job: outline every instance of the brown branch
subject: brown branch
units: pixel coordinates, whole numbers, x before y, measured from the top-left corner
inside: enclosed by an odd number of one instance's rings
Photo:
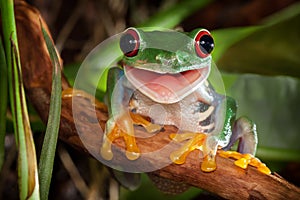
[[[253,198],[258,199],[300,199],[300,189],[289,183],[277,175],[265,175],[257,171],[255,168],[249,167],[245,170],[240,169],[233,164],[233,160],[224,158],[217,156],[217,170],[210,173],[205,173],[200,170],[199,166],[200,160],[194,151],[188,157],[186,163],[181,165],[171,164],[153,173],[157,175],[168,179],[186,183],[209,191],[229,199]],[[39,21],[40,15],[38,11],[24,3],[18,3],[16,6],[16,15],[24,83],[26,88],[26,92],[31,102],[35,107],[43,121],[47,121],[51,88],[51,75],[52,70],[51,63],[42,35]],[[63,99],[62,104],[62,108],[60,132],[60,139],[82,151],[86,151],[86,147],[96,158],[99,151],[102,136],[99,132],[99,122],[103,129],[107,118],[107,113],[98,109],[96,110],[97,118],[93,117],[93,106],[89,100],[82,97],[77,97],[78,105],[77,110],[81,117],[75,128],[72,112],[72,99]],[[170,143],[168,134],[177,130],[174,127],[166,126],[163,131],[146,139],[138,139],[137,142],[142,152],[149,152],[162,147]],[[154,158],[142,156],[140,159],[145,161],[150,165],[155,165],[158,160],[167,160],[163,154],[159,154]],[[69,87],[67,80],[63,76],[63,90]],[[84,130],[81,138],[85,138],[84,145],[78,134],[77,130]],[[115,153],[120,154],[126,160],[122,150],[117,149]],[[123,145],[122,141],[118,140],[118,145]],[[43,21],[43,26],[47,26]]]

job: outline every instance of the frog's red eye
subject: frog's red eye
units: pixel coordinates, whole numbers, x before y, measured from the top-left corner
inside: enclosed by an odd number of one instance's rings
[[[204,58],[208,56],[212,51],[214,47],[214,41],[210,33],[206,30],[200,30],[195,37],[195,50],[198,56],[202,58]]]
[[[124,32],[120,39],[120,47],[125,56],[129,57],[133,57],[133,56],[137,55],[140,45],[140,39],[138,34],[136,30],[134,29],[128,29],[128,30]]]

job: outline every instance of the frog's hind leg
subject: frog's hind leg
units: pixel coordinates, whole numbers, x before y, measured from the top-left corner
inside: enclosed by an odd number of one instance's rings
[[[231,157],[237,160],[233,163],[236,163],[234,164],[244,169],[246,169],[248,165],[251,165],[255,167],[261,172],[266,174],[270,174],[271,173],[268,167],[258,159],[254,157],[256,150],[257,143],[257,139],[256,126],[252,121],[245,117],[242,117],[237,120],[236,120],[234,124],[231,138],[228,145],[222,149],[226,151],[220,151],[220,155],[227,158]],[[238,146],[237,152],[233,151],[227,151],[233,146],[236,141],[239,141]]]
[[[232,133],[229,143],[226,147],[222,149],[228,151],[233,146],[235,142],[239,140],[237,152],[244,154],[250,154],[254,156],[256,152],[257,140],[256,126],[251,120],[246,117],[242,117],[240,118],[234,122]]]

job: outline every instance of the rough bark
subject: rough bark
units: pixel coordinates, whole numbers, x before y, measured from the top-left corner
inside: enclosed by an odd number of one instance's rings
[[[206,190],[228,199],[300,199],[300,189],[289,183],[276,174],[268,175],[262,174],[253,167],[249,167],[245,170],[238,168],[233,164],[233,160],[224,158],[217,156],[217,168],[214,172],[208,173],[201,172],[199,165],[201,161],[196,152],[192,152],[188,157],[185,163],[181,165],[171,164],[154,172],[154,174],[168,179],[186,183]],[[43,121],[47,122],[51,88],[52,68],[50,59],[42,36],[40,24],[40,18],[44,27],[48,27],[43,21],[38,11],[25,3],[21,2],[16,4],[16,16],[23,77],[24,83],[29,100],[35,107]],[[77,113],[82,116],[75,126],[73,117],[72,98],[63,99],[62,104],[62,108],[60,130],[59,138],[69,144],[81,151],[89,153],[96,157],[99,151],[102,135],[99,131],[99,123],[103,129],[107,118],[107,114],[105,110],[96,109],[96,118],[92,115],[94,111],[93,105],[89,99],[82,97],[76,97],[78,101]],[[177,129],[171,126],[165,126],[164,130],[146,139],[137,139],[137,142],[142,152],[150,152],[160,148],[170,143],[168,135]],[[155,165],[157,161],[168,159],[162,154],[158,154],[155,159],[150,157],[140,157],[148,164]],[[67,80],[63,77],[62,79],[63,85],[62,89],[70,88]],[[115,149],[116,154],[123,154],[122,149]],[[122,140],[117,140],[117,145],[124,146]],[[79,137],[77,130],[84,130]],[[122,155],[122,159],[126,160],[126,156]],[[84,145],[81,138],[85,138]]]

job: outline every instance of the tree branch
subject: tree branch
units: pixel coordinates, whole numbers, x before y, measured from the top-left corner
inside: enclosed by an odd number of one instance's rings
[[[252,198],[259,199],[299,199],[300,195],[300,189],[289,183],[276,174],[270,175],[262,174],[253,167],[249,167],[245,170],[240,169],[233,164],[233,160],[224,158],[217,156],[217,170],[210,173],[205,173],[200,170],[200,161],[197,152],[192,152],[188,157],[186,163],[181,165],[171,164],[153,173],[158,176],[192,185],[217,194],[222,197],[230,199]],[[16,3],[16,13],[18,36],[19,40],[24,83],[29,100],[35,107],[43,121],[47,122],[50,97],[52,76],[52,67],[45,43],[44,43],[39,20],[41,17],[38,11],[30,6],[22,2]],[[97,118],[93,117],[93,106],[89,99],[82,97],[76,97],[78,101],[77,112],[82,116],[77,124],[77,129],[74,124],[72,105],[72,98],[62,100],[62,108],[60,130],[60,139],[71,145],[79,150],[97,155],[99,151],[102,135],[98,133],[99,123],[103,129],[107,118],[107,113],[101,109],[96,109]],[[142,152],[149,152],[162,147],[171,142],[167,135],[177,130],[171,126],[165,126],[163,131],[146,139],[137,139],[137,142]],[[159,155],[155,159],[147,157],[140,157],[152,165],[156,165],[157,160],[167,160],[163,155]],[[66,89],[70,87],[66,79],[62,77],[63,89]],[[79,137],[77,130],[83,130],[84,130],[83,136]],[[122,154],[123,159],[126,159],[121,148],[116,152]],[[122,146],[124,145],[122,141],[118,140],[117,145]],[[81,138],[86,138],[84,147]],[[43,20],[42,20],[43,27],[48,27]]]

